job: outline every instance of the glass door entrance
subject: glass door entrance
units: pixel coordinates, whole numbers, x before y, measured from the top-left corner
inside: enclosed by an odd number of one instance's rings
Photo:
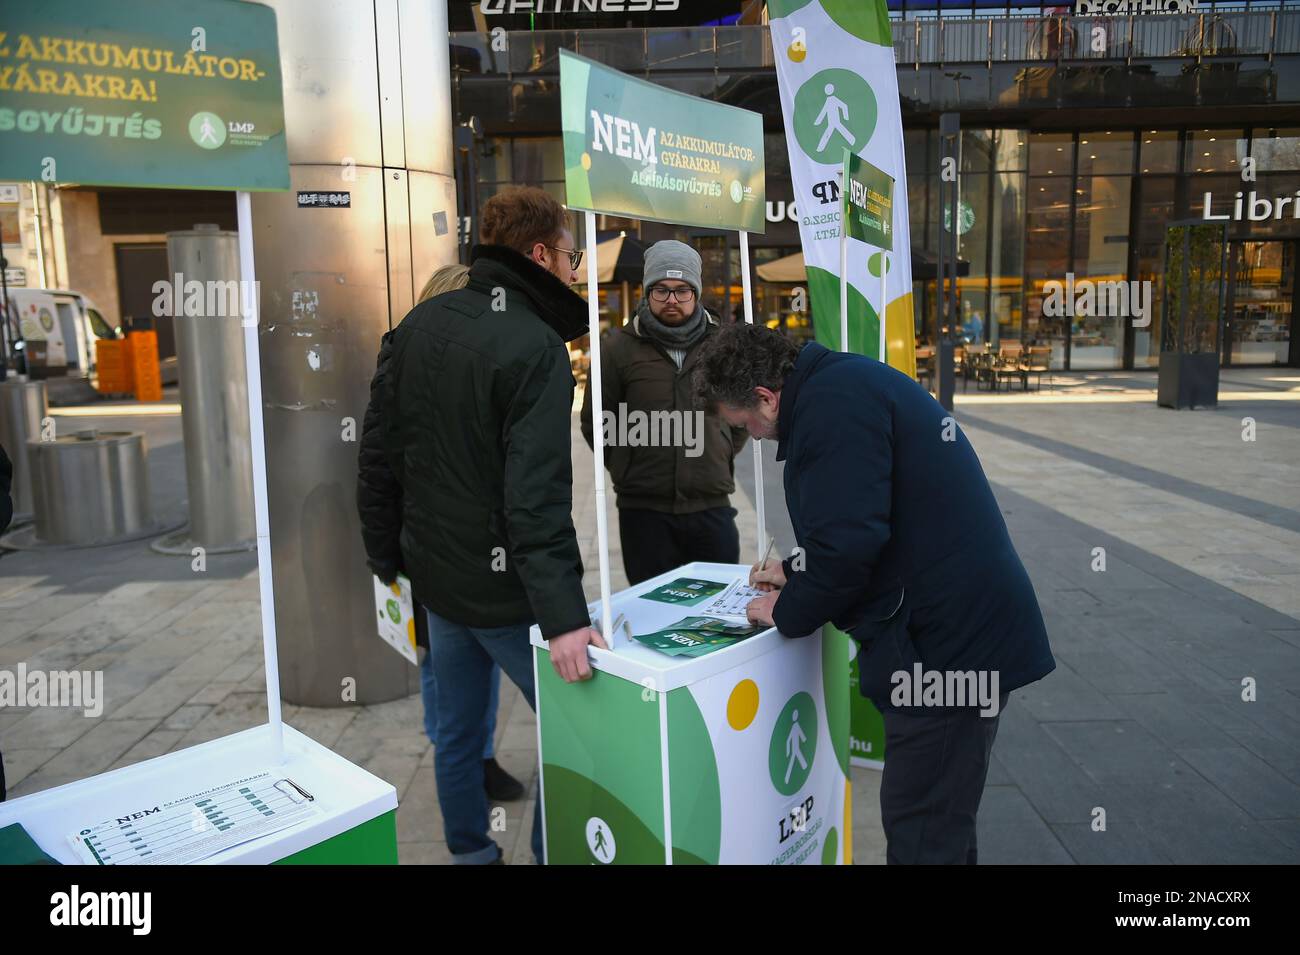
[[[1291,360],[1295,315],[1297,241],[1250,241],[1234,243],[1232,250],[1235,271],[1226,335],[1227,363],[1234,365],[1287,365]]]

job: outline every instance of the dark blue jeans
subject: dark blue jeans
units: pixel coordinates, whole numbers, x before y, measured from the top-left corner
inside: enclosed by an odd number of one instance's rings
[[[456,864],[490,864],[502,856],[499,846],[490,838],[488,805],[483,783],[483,756],[486,732],[484,713],[490,695],[491,675],[495,664],[512,680],[535,711],[535,698],[531,648],[527,625],[492,628],[474,628],[448,621],[427,610],[431,665],[438,692],[436,703],[438,740],[434,753],[434,766],[447,846]],[[540,863],[542,856],[540,799],[535,804],[532,839],[533,853]]]
[[[432,744],[436,747],[438,742],[437,736],[438,722],[436,705],[437,695],[437,683],[433,671],[431,654],[426,652],[420,664],[421,691],[424,710],[424,722],[426,734]],[[499,702],[500,668],[494,665],[491,673],[489,699],[485,716],[486,741],[482,759],[487,760],[494,757],[494,741],[497,713]]]

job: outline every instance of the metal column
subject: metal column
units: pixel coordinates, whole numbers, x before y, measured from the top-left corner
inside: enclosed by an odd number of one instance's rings
[[[266,436],[270,526],[283,699],[292,703],[319,706],[342,705],[344,681],[355,681],[355,701],[369,704],[405,696],[416,688],[416,670],[381,643],[375,632],[372,577],[366,566],[355,502],[358,441],[381,335],[403,318],[432,270],[457,261],[457,207],[453,174],[449,52],[445,1],[343,0],[324,5],[308,0],[269,0],[279,19],[291,191],[253,195],[252,221],[261,297],[259,337]],[[347,202],[299,207],[296,196],[304,192],[347,193]]]

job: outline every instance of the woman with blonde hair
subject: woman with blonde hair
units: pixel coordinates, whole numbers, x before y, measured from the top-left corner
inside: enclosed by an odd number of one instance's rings
[[[417,300],[418,304],[443,293],[463,288],[468,282],[469,267],[459,264],[454,264],[440,268],[434,272],[421,291]]]
[[[485,793],[494,801],[507,801],[516,799],[523,795],[523,785],[499,765],[494,756],[494,738],[499,697],[500,667],[493,665],[488,706],[484,716],[487,733],[483,755]],[[426,734],[436,749],[438,728],[436,707],[437,687],[428,646],[427,617],[420,609],[414,615],[417,631],[417,643],[427,648],[420,665],[421,690]],[[439,295],[466,287],[470,270],[465,265],[453,264],[437,269],[423,287],[417,301],[418,305]],[[392,504],[391,531],[383,551],[400,559],[400,498],[390,492],[401,490],[389,488],[384,495]],[[380,454],[378,421],[368,415],[363,425],[361,456],[370,451]],[[382,578],[396,572],[392,565],[382,566],[371,560],[371,568]],[[382,340],[379,364],[383,364],[390,349],[391,331]]]

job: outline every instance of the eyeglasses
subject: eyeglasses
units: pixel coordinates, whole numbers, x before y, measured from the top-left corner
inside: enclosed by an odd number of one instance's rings
[[[653,300],[660,303],[665,303],[671,297],[681,304],[691,301],[695,295],[694,289],[688,286],[672,288],[656,285],[649,289],[650,295]]]
[[[569,257],[571,270],[577,270],[582,260],[584,254],[583,250],[567,250],[557,247],[545,246],[550,250],[562,253]]]

